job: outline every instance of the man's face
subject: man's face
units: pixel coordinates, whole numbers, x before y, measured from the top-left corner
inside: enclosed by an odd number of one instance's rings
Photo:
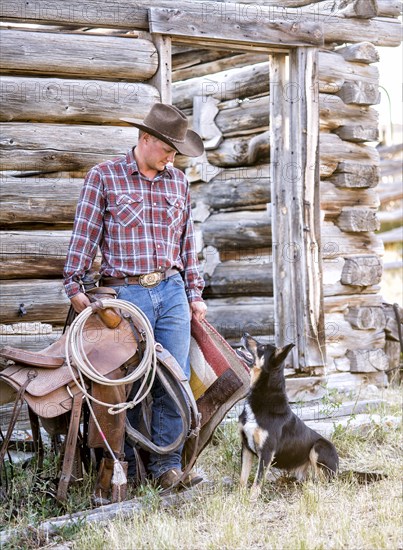
[[[155,137],[147,134],[146,139],[146,158],[145,160],[149,168],[155,170],[160,171],[164,170],[165,166],[169,163],[173,164],[176,154],[176,150],[167,144]]]

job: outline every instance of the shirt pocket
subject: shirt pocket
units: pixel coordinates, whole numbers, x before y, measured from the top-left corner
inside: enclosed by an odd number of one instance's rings
[[[140,195],[132,194],[131,195],[125,194],[121,195],[117,195],[115,199],[115,203],[110,209],[113,217],[121,226],[125,227],[143,225],[143,199]]]
[[[177,196],[166,196],[167,208],[167,221],[170,225],[175,227],[180,224],[183,218],[184,210],[185,206],[182,198]]]

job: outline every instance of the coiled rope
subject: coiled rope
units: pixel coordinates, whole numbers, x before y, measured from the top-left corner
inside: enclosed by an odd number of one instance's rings
[[[135,406],[143,400],[151,389],[156,374],[157,362],[153,331],[148,319],[140,309],[129,302],[123,300],[106,298],[101,300],[104,307],[117,308],[131,316],[134,322],[143,327],[146,338],[146,347],[141,361],[134,371],[124,377],[115,380],[107,378],[98,372],[89,360],[84,348],[84,327],[87,320],[94,311],[89,306],[77,316],[70,326],[66,337],[65,350],[66,361],[74,381],[83,394],[88,402],[89,399],[108,408],[109,414],[117,414]],[[115,404],[103,402],[95,398],[87,391],[84,377],[99,384],[107,386],[127,385],[143,378],[139,388],[132,400],[122,403]]]

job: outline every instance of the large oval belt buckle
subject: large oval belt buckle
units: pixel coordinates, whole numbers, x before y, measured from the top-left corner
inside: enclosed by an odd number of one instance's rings
[[[139,276],[139,281],[140,285],[147,288],[151,288],[156,286],[161,282],[162,278],[162,273],[158,272],[154,272],[150,273]]]

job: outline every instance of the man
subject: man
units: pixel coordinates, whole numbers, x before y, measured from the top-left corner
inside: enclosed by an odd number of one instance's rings
[[[123,157],[97,165],[87,174],[77,208],[74,226],[64,270],[65,290],[77,314],[90,305],[87,296],[83,294],[77,280],[90,269],[99,244],[102,257],[101,271],[102,284],[114,287],[118,293],[118,298],[132,302],[146,314],[154,330],[155,339],[173,355],[186,374],[190,375],[188,360],[190,341],[190,319],[193,314],[200,320],[204,319],[207,308],[201,296],[204,282],[198,271],[188,181],[182,172],[172,166],[177,152],[189,156],[200,156],[204,150],[201,138],[189,128],[187,118],[181,111],[170,105],[154,104],[141,125],[131,119],[123,119],[140,129],[138,144]],[[152,438],[156,445],[166,445],[173,442],[181,432],[182,421],[169,396],[157,381],[153,389]],[[149,471],[163,489],[172,486],[181,476],[181,449],[169,455],[150,454]],[[203,480],[192,471],[183,483],[193,485]]]

